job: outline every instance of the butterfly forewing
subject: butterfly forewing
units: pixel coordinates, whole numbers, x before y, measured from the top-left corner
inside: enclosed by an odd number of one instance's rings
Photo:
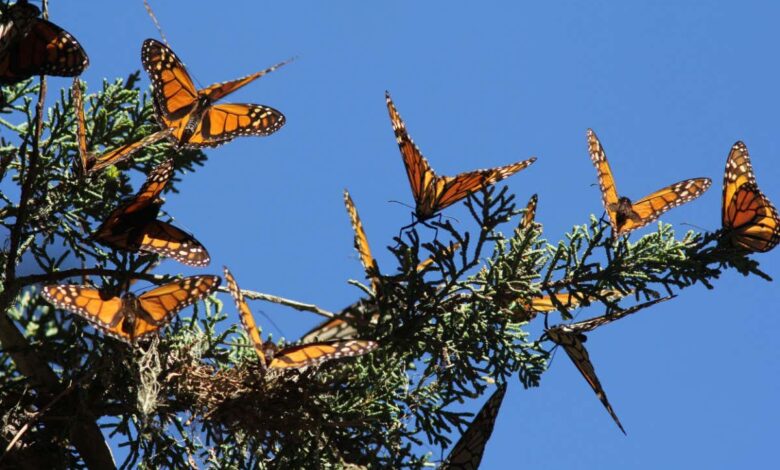
[[[86,174],[89,168],[89,156],[86,139],[86,129],[85,116],[83,102],[83,97],[80,80],[78,78],[74,78],[71,90],[73,105],[76,114],[77,136],[77,144],[81,167],[82,174]]]
[[[615,222],[617,218],[614,208],[619,199],[612,172],[606,157],[605,152],[596,134],[592,129],[588,129],[587,132],[588,145],[590,157],[597,170],[598,180],[602,195],[603,204],[609,215],[610,223],[616,233],[618,229]]]
[[[374,293],[378,295],[379,289],[379,278],[378,280],[379,271],[377,263],[371,253],[363,226],[356,208],[352,199],[347,190],[344,190],[344,201],[351,223],[354,233],[354,246],[359,255],[367,276],[370,280]]]
[[[0,57],[7,47],[24,37],[29,31],[37,19],[40,11],[36,6],[25,2],[18,2],[6,8],[1,18],[0,29]]]
[[[170,130],[165,129],[155,132],[146,136],[139,140],[113,149],[93,158],[89,163],[89,171],[93,173],[100,171],[109,166],[117,164],[129,158],[144,147],[151,145],[170,136]]]
[[[218,100],[259,78],[270,73],[291,62],[292,58],[274,65],[266,69],[241,78],[225,82],[214,84],[202,90],[200,93],[210,98],[208,99],[213,102]]]
[[[158,287],[138,296],[138,301],[142,309],[149,314],[152,319],[157,322],[167,323],[175,314],[184,308],[206,297],[216,290],[220,283],[219,276],[206,275],[190,277]]]
[[[198,97],[197,91],[183,64],[169,47],[154,39],[146,39],[142,46],[142,64],[149,75],[153,85],[154,101],[157,105],[158,114],[163,116],[166,120],[173,119],[181,119],[190,112],[197,101]]]
[[[204,246],[192,235],[164,221],[154,220],[144,226],[138,245],[139,250],[151,252],[170,258],[189,266],[198,267],[204,267],[210,265],[210,256]]]
[[[671,209],[697,198],[710,188],[712,181],[708,178],[696,178],[679,182],[662,189],[632,204],[632,208],[639,220],[628,218],[620,229],[620,233],[626,233],[642,227],[655,220],[661,215]]]
[[[254,349],[260,360],[260,364],[264,367],[266,366],[266,357],[264,351],[263,343],[260,332],[258,328],[253,315],[248,305],[244,299],[243,294],[233,276],[228,269],[224,266],[224,273],[228,288],[230,293],[233,298],[239,313],[240,320],[252,344]]]
[[[496,390],[483,406],[468,428],[462,435],[440,468],[450,470],[478,470],[483,456],[486,444],[492,434],[496,419],[506,392],[506,384],[503,384]]]
[[[281,369],[292,368],[302,368],[317,365],[327,361],[343,358],[359,356],[374,350],[378,347],[378,343],[373,341],[359,340],[349,340],[347,341],[339,341],[305,344],[284,349],[276,354],[268,366],[271,368]]]
[[[522,228],[527,228],[536,222],[535,221],[536,212],[538,201],[538,194],[533,194],[530,198],[528,202],[524,212],[523,217],[520,224]]]

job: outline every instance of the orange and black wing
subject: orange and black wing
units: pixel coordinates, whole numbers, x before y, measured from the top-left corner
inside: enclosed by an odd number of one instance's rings
[[[557,344],[563,347],[569,357],[591,387],[612,418],[624,434],[626,433],[611,405],[596,374],[588,353],[583,343],[585,338],[582,334],[570,329],[565,325],[561,325],[548,329],[547,334],[550,339]]]
[[[776,209],[758,187],[754,174],[747,149],[744,143],[738,141],[732,148],[728,157],[724,176],[723,191],[722,225],[731,244],[742,249],[755,252],[767,252],[780,243],[780,218]]]
[[[521,228],[527,228],[532,226],[535,222],[536,211],[538,202],[538,194],[533,194],[529,199],[526,207],[520,224]]]
[[[373,341],[361,340],[350,340],[346,341],[338,341],[307,344],[291,347],[278,352],[270,363],[268,367],[277,369],[300,368],[317,365],[327,361],[343,358],[359,356],[367,353],[377,348],[379,344]]]
[[[77,146],[81,164],[82,175],[88,173],[90,162],[90,156],[87,149],[85,116],[83,104],[83,98],[80,81],[77,76],[73,81],[71,89],[71,94],[73,106],[76,114],[77,135]]]
[[[180,311],[213,293],[218,287],[220,283],[220,277],[211,275],[189,277],[160,286],[144,293],[137,298],[140,308],[148,318],[150,324],[155,324],[157,330],[161,326],[166,324]],[[148,332],[142,329],[138,332],[137,337]]]
[[[0,5],[0,12],[2,13],[0,25],[0,58],[8,47],[25,36],[33,25],[38,19],[40,11],[36,6],[26,2],[17,2],[12,5],[4,8],[4,5]]]
[[[352,199],[347,190],[344,190],[344,201],[351,223],[354,233],[354,246],[359,255],[367,276],[371,283],[374,294],[378,294],[380,285],[379,280],[379,269],[376,261],[372,255],[363,226],[356,208]]]
[[[137,141],[130,143],[121,146],[106,152],[98,156],[93,156],[89,163],[90,167],[89,171],[94,173],[100,171],[109,166],[117,164],[131,157],[137,152],[145,147],[153,144],[161,140],[170,136],[170,130],[165,129],[155,132],[144,137]]]
[[[674,295],[656,299],[639,304],[633,306],[613,313],[566,325],[568,329],[581,333],[591,331],[601,326],[620,319],[654,305],[671,299],[675,297]]]
[[[191,148],[212,147],[218,146],[239,136],[267,136],[279,130],[285,123],[285,116],[276,109],[267,106],[256,104],[236,104],[232,103],[212,105],[206,110],[192,135],[186,142],[180,142],[183,146]],[[173,136],[180,140],[186,128],[180,126],[173,130]]]
[[[506,392],[506,384],[502,384],[493,394],[484,405],[454,447],[440,468],[450,470],[478,470],[482,459],[486,444],[492,434],[496,419]]]
[[[611,169],[607,160],[604,149],[595,133],[592,129],[588,129],[587,132],[588,145],[590,157],[597,170],[599,186],[601,190],[603,203],[613,229],[613,233],[618,233],[617,218],[617,210],[619,198]]]
[[[239,312],[239,316],[242,324],[247,333],[255,351],[260,359],[260,364],[265,368],[266,360],[261,333],[258,328],[253,315],[248,305],[245,300],[241,291],[231,272],[224,266],[224,273],[229,291],[235,302],[237,308]]]
[[[416,271],[421,272],[426,270],[436,261],[437,257],[444,257],[448,256],[453,253],[460,247],[460,243],[456,242],[444,248],[438,253],[433,254],[421,262],[416,266]]]
[[[158,117],[162,122],[164,128],[172,127],[171,122],[183,120],[186,122],[198,99],[197,89],[183,64],[169,47],[154,39],[146,39],[142,46],[141,57],[143,65],[151,79],[154,96],[154,102]]]
[[[201,94],[207,96],[212,103],[234,92],[240,88],[263,76],[268,74],[291,62],[293,59],[289,59],[266,69],[235,80],[214,84],[202,90]]]
[[[76,39],[69,33],[53,23],[42,19],[35,19],[29,27],[29,31],[24,36],[9,42],[0,56],[0,85],[7,85],[19,82],[36,75],[75,76],[80,74],[85,70],[89,63],[87,55]]]
[[[124,329],[125,318],[122,298],[107,295],[99,290],[89,286],[73,285],[50,285],[43,287],[41,294],[44,298],[57,307],[79,315],[108,335],[127,342],[132,342],[132,338]]]
[[[128,240],[128,248],[155,253],[165,257],[171,258],[186,265],[196,267],[206,267],[210,262],[210,256],[204,246],[192,235],[166,222],[155,220],[146,224],[136,240]]]
[[[633,203],[631,208],[634,214],[625,220],[619,230],[620,235],[642,227],[655,220],[666,211],[690,201],[702,195],[711,185],[711,180],[707,178],[695,178],[676,183],[653,193]]]

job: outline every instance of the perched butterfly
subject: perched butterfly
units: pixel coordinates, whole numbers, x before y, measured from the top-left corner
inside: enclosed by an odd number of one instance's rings
[[[567,292],[559,292],[552,295],[546,295],[532,298],[529,303],[523,302],[519,302],[520,309],[514,312],[515,316],[518,321],[529,321],[536,317],[537,313],[547,313],[558,310],[562,308],[571,309],[579,307],[582,303],[587,302],[589,303],[599,298],[599,296],[593,295],[587,296],[575,293]],[[609,299],[616,299],[624,296],[618,290],[604,290],[599,293],[601,297]]]
[[[21,0],[7,8],[3,15],[0,31],[0,85],[14,84],[36,75],[75,76],[81,74],[86,68],[89,62],[86,53],[74,37],[55,24],[38,17],[40,10],[35,6]]]
[[[537,206],[538,202],[538,198],[537,194],[533,194],[530,198],[524,211],[520,226],[522,228],[527,228],[532,226],[532,224],[536,224],[535,219]]]
[[[354,339],[357,334],[357,330],[354,324],[369,319],[368,322],[376,323],[379,318],[379,311],[376,302],[365,299],[361,299],[342,310],[340,314],[321,323],[301,337],[301,343],[350,339]]]
[[[380,286],[379,279],[379,270],[378,265],[375,259],[372,255],[363,226],[356,208],[352,199],[348,191],[344,189],[344,201],[351,223],[354,233],[354,246],[359,255],[367,276],[371,283],[372,289],[375,294],[378,294]]]
[[[439,470],[478,470],[487,442],[492,434],[496,419],[506,392],[506,384],[503,384],[496,390],[483,406],[468,428],[463,434],[441,466]]]
[[[613,230],[613,237],[626,234],[634,230],[642,227],[655,220],[666,211],[699,197],[711,186],[711,180],[707,178],[698,178],[685,180],[659,190],[637,201],[632,203],[630,199],[618,195],[612,173],[603,148],[595,133],[589,128],[587,134],[590,155],[591,159],[597,170],[600,188],[602,192],[603,202]]]
[[[56,307],[70,311],[84,318],[106,334],[123,341],[132,343],[159,330],[170,322],[177,312],[209,295],[219,286],[220,280],[218,276],[192,276],[160,286],[137,296],[129,292],[119,297],[108,294],[91,286],[73,285],[51,285],[43,287],[42,296]]]
[[[267,106],[256,104],[214,104],[215,102],[251,82],[287,63],[283,62],[267,69],[236,80],[215,84],[201,90],[197,90],[183,64],[169,47],[153,39],[147,39],[142,45],[142,62],[152,82],[156,115],[162,129],[172,129],[172,139],[178,147],[198,148],[218,146],[238,136],[245,135],[267,136],[279,130],[285,124],[285,118],[279,111]]]
[[[210,262],[210,257],[207,251],[193,236],[170,224],[156,219],[163,202],[159,196],[174,173],[173,160],[168,159],[156,167],[149,175],[146,182],[132,199],[116,208],[101,225],[94,234],[95,239],[108,246],[123,250],[152,252],[175,260],[187,265],[197,267],[207,266]]]
[[[727,160],[723,185],[723,195],[722,224],[727,242],[731,245],[748,251],[759,252],[767,252],[780,243],[780,218],[776,209],[764,194],[759,190],[752,167],[747,149],[744,143],[736,141],[731,150]]]
[[[82,174],[88,174],[98,172],[109,166],[117,164],[125,160],[144,147],[152,144],[166,137],[170,134],[170,130],[161,130],[147,136],[135,142],[123,145],[113,150],[104,153],[98,156],[88,152],[87,146],[85,118],[82,93],[79,79],[75,78],[73,82],[71,94],[72,94],[73,104],[76,114],[77,132],[78,150],[81,162],[81,166]]]
[[[591,363],[588,352],[584,345],[587,338],[584,334],[598,327],[622,318],[658,303],[671,299],[674,296],[669,296],[647,302],[610,314],[567,325],[557,325],[546,330],[546,334],[550,340],[563,347],[569,357],[588,383],[622,432],[627,434],[609,402]]]
[[[242,323],[259,358],[262,366],[274,369],[301,368],[317,365],[330,360],[363,355],[377,348],[379,344],[373,341],[355,340],[312,343],[289,347],[278,351],[271,345],[267,345],[263,343],[259,329],[238,285],[229,270],[225,266],[224,271],[229,290],[235,301]]]
[[[535,157],[505,166],[462,173],[454,177],[436,175],[408,134],[403,121],[397,111],[388,93],[386,93],[386,101],[396,139],[400,148],[415,202],[415,215],[418,221],[424,221],[433,217],[436,213],[468,196],[469,193],[475,192],[506,178],[529,166],[536,161]]]

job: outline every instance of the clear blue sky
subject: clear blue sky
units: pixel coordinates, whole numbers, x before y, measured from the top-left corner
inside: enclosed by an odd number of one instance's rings
[[[340,192],[346,187],[352,192],[380,265],[390,266],[391,256],[382,249],[409,219],[409,210],[387,200],[413,202],[384,105],[384,91],[389,89],[412,135],[436,170],[444,174],[507,163],[536,154],[537,164],[507,181],[521,201],[539,192],[539,217],[550,240],[603,209],[586,149],[585,128],[594,127],[604,144],[622,193],[634,199],[685,177],[710,176],[715,184],[700,200],[670,212],[662,220],[676,224],[687,222],[712,230],[719,228],[722,174],[728,149],[738,138],[747,142],[762,190],[780,204],[780,63],[772,52],[780,40],[780,6],[772,2],[558,2],[395,2],[369,7],[367,2],[153,2],[170,43],[202,86],[238,77],[296,55],[299,60],[235,93],[231,100],[264,103],[282,110],[289,120],[284,129],[269,138],[242,138],[209,153],[207,168],[187,178],[165,206],[210,249],[215,274],[227,263],[243,286],[339,310],[361,294],[345,280],[362,278]],[[777,285],[731,273],[714,283],[717,289],[689,288],[678,299],[593,333],[587,344],[603,384],[629,435],[623,437],[574,367],[560,354],[538,389],[524,390],[517,381],[511,384],[482,468],[574,469],[765,468],[776,462],[777,437],[780,433],[780,322]],[[124,76],[141,67],[139,53],[143,39],[158,36],[140,1],[51,1],[52,18],[77,36],[92,60],[84,77],[94,91],[102,78]],[[255,303],[293,340],[319,319],[273,305]],[[765,271],[780,279],[780,250],[758,257]],[[181,265],[166,261],[159,269],[179,273]],[[50,86],[68,86],[69,80],[59,78]],[[447,214],[465,216],[461,205]],[[580,312],[583,319],[601,310]]]

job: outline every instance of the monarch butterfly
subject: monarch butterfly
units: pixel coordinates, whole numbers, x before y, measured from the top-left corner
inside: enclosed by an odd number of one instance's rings
[[[87,147],[85,117],[83,103],[83,98],[79,78],[74,78],[71,92],[74,108],[76,112],[77,134],[78,151],[80,157],[82,174],[88,174],[97,172],[109,166],[117,164],[123,161],[145,146],[150,145],[168,136],[170,132],[169,130],[162,130],[149,135],[135,142],[123,145],[113,150],[109,151],[97,156],[88,152]]]
[[[157,331],[169,323],[179,311],[211,294],[219,285],[220,281],[219,277],[206,275],[189,277],[157,287],[137,296],[128,292],[120,297],[113,296],[91,286],[75,285],[50,285],[44,287],[41,294],[48,301],[58,308],[65,309],[82,317],[109,336],[131,344]]]
[[[242,323],[259,358],[262,366],[274,369],[301,368],[317,365],[330,360],[363,355],[377,348],[379,344],[373,341],[355,340],[312,343],[289,347],[278,351],[271,345],[265,345],[250,309],[244,299],[243,294],[229,270],[225,267],[224,272],[229,291],[235,302]]]
[[[569,309],[578,307],[584,302],[591,302],[599,297],[595,295],[587,296],[583,294],[567,292],[559,292],[551,295],[546,295],[532,298],[529,302],[519,302],[521,309],[515,312],[515,315],[519,321],[530,321],[539,313],[546,313],[558,310],[562,307]],[[600,296],[605,298],[614,299],[622,297],[624,294],[616,290],[604,290],[600,292]]]
[[[453,177],[436,175],[408,134],[404,123],[397,111],[388,92],[386,92],[386,102],[396,139],[400,149],[416,205],[415,210],[415,215],[418,221],[424,221],[433,217],[436,213],[468,196],[469,193],[475,192],[506,178],[529,166],[536,161],[535,157],[508,165],[489,169],[483,169],[462,173]]]
[[[146,182],[132,199],[116,208],[94,233],[95,239],[108,246],[126,251],[143,251],[155,253],[165,257],[169,257],[186,265],[197,267],[207,266],[210,262],[210,257],[207,251],[193,236],[166,222],[156,219],[163,202],[159,196],[174,173],[173,161],[168,159],[156,167],[149,175]]]
[[[468,428],[462,435],[448,456],[439,468],[450,470],[478,470],[483,456],[486,444],[492,434],[495,422],[506,392],[506,384],[502,384],[490,397],[480,410]]]
[[[602,194],[603,203],[610,220],[614,237],[625,234],[642,227],[655,220],[666,211],[699,197],[711,186],[711,180],[707,178],[695,178],[682,181],[659,190],[637,201],[632,203],[630,199],[618,195],[612,173],[603,148],[594,131],[588,128],[587,134],[590,157],[597,170],[599,183]]]
[[[151,79],[154,95],[154,104],[157,118],[162,128],[172,130],[172,139],[178,147],[198,148],[218,146],[240,135],[254,135],[267,136],[279,130],[285,124],[285,117],[279,111],[267,106],[256,104],[213,104],[218,100],[262,76],[273,71],[290,61],[283,62],[267,69],[242,78],[227,82],[214,84],[202,90],[197,90],[183,64],[169,47],[153,39],[147,39],[142,45],[142,62]]]
[[[525,228],[531,227],[531,225],[536,223],[535,218],[538,201],[538,194],[534,194],[530,197],[522,217],[520,227]]]
[[[369,318],[369,322],[376,323],[379,319],[379,310],[376,302],[365,299],[361,299],[342,310],[340,314],[321,323],[301,337],[301,343],[307,343],[321,341],[352,339],[356,337],[357,331],[354,324]]]
[[[747,149],[744,143],[738,141],[733,146],[727,159],[723,185],[722,225],[727,242],[731,245],[748,251],[759,252],[767,252],[780,243],[780,218],[776,209],[764,194],[759,190],[752,167]]]
[[[372,255],[363,226],[356,208],[349,192],[345,189],[343,194],[344,196],[344,201],[351,223],[354,233],[354,246],[359,255],[367,276],[371,283],[372,289],[375,294],[379,293],[380,284],[379,279],[379,270],[378,265],[375,259]]]
[[[670,299],[675,296],[669,296],[647,302],[610,314],[567,325],[557,325],[546,330],[547,337],[558,345],[562,346],[571,360],[591,387],[610,415],[622,432],[626,433],[611,405],[596,374],[584,344],[587,338],[584,333],[603,325],[625,317],[645,308]]]
[[[87,55],[76,39],[69,33],[53,23],[38,17],[40,10],[35,6],[21,0],[7,8],[3,16],[3,23],[0,27],[0,85],[8,85],[16,83],[36,75],[75,76],[81,74],[89,64]]]

